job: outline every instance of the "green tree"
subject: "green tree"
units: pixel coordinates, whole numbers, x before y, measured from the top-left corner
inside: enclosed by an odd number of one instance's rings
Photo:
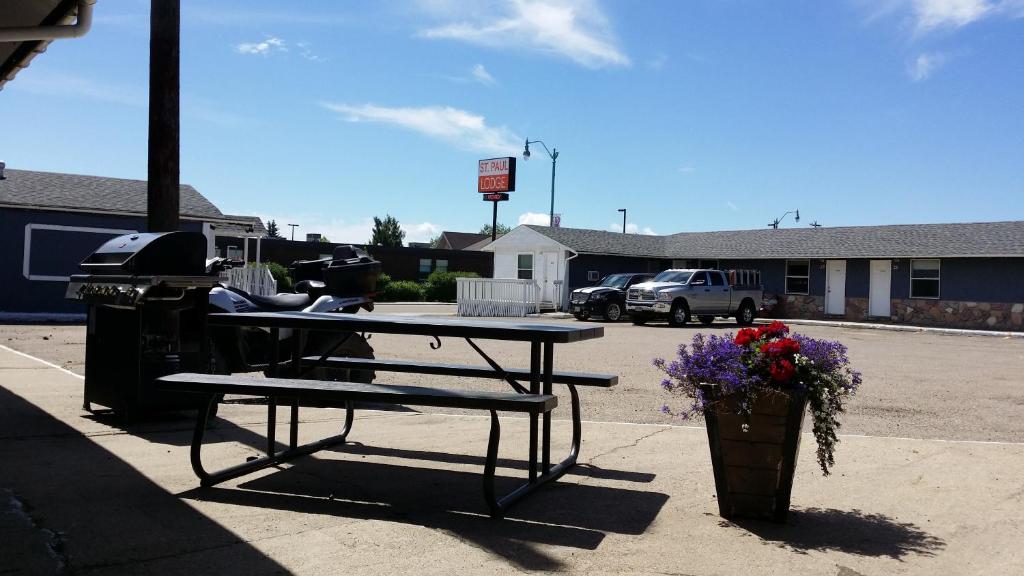
[[[406,233],[400,229],[399,221],[387,213],[384,221],[375,216],[371,239],[369,240],[368,244],[389,247],[401,247]]]
[[[319,239],[319,242],[324,243],[330,243],[330,242],[329,238],[324,235],[321,235]]]
[[[511,231],[511,227],[501,223],[497,223],[497,235],[501,235],[506,234]],[[492,234],[492,228],[491,224],[485,224],[479,231],[480,234],[485,234],[489,236]]]
[[[281,238],[278,226],[275,220],[272,219],[267,222],[267,237],[272,238]]]

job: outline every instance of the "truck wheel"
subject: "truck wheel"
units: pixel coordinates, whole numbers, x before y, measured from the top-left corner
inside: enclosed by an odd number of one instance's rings
[[[749,302],[742,303],[736,315],[736,320],[738,325],[747,326],[753,323],[753,321],[756,315],[753,304]]]
[[[589,317],[589,313],[579,312],[580,313],[575,313],[574,316],[577,320],[582,321],[586,321]]]
[[[683,302],[677,302],[672,305],[668,320],[669,325],[675,327],[682,327],[690,321],[690,312],[688,306]]]
[[[622,315],[622,309],[620,304],[612,302],[607,305],[605,311],[604,316],[606,321],[611,322],[617,322],[621,319]]]
[[[647,321],[646,317],[638,313],[631,314],[631,320],[634,325],[640,326],[644,325]]]
[[[698,319],[702,325],[707,326],[711,325],[714,321],[714,316],[704,315],[700,315]]]

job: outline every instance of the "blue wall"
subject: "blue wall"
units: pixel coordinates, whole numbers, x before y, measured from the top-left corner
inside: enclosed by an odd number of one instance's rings
[[[599,278],[616,273],[646,272],[657,273],[671,267],[671,261],[659,259],[592,255],[581,255],[568,261],[569,277],[569,291],[578,288],[592,285],[596,283],[588,280],[588,271],[598,271]]]
[[[146,218],[131,216],[107,216],[79,213],[53,212],[10,209],[0,209],[0,287],[0,312],[37,313],[84,313],[85,307],[81,303],[64,299],[67,283],[63,281],[28,280],[23,274],[26,225],[37,224],[143,231],[146,227]],[[31,275],[66,276],[79,272],[77,264],[115,234],[44,230],[33,229],[30,255],[30,271]],[[202,232],[202,226],[200,222],[182,221],[182,230]]]

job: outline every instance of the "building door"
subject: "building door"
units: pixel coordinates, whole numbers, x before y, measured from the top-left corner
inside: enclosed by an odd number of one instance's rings
[[[846,271],[846,260],[828,260],[826,263],[826,292],[825,313],[831,315],[845,315],[846,308],[845,297]]]
[[[545,302],[550,302],[559,305],[556,301],[558,295],[556,292],[555,281],[560,279],[558,272],[558,253],[542,253],[538,261],[536,278],[541,288],[541,300]]]
[[[870,260],[869,316],[887,318],[891,316],[891,272],[892,268],[890,260]]]

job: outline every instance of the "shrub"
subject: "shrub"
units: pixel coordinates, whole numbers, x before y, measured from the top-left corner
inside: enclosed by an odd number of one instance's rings
[[[293,282],[286,267],[276,262],[267,262],[266,265],[272,275],[277,283],[277,288],[278,292],[291,292],[293,287]]]
[[[410,281],[390,281],[385,285],[384,289],[379,291],[377,300],[383,302],[410,301],[421,301],[424,297],[424,291],[423,286],[416,282]]]
[[[376,289],[378,293],[382,293],[389,283],[393,282],[392,281],[391,277],[385,273],[381,273],[378,277],[376,285]]]
[[[454,302],[457,298],[457,278],[461,277],[474,278],[480,277],[476,272],[463,272],[457,271],[447,272],[435,271],[428,276],[425,291],[425,296],[428,301],[447,302]]]

